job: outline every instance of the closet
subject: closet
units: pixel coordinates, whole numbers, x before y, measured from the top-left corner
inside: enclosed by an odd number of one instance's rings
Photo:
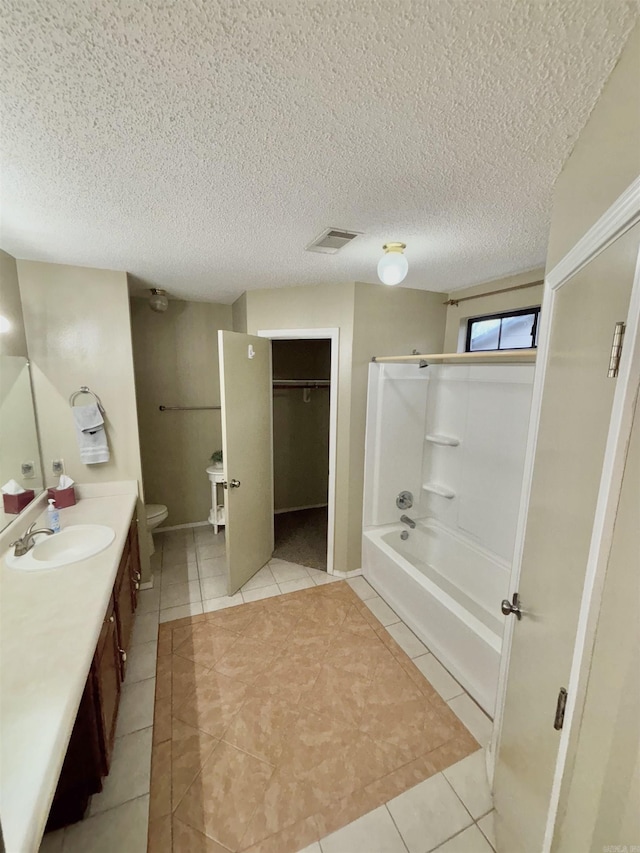
[[[329,451],[331,350],[331,340],[319,339],[272,340],[274,510],[275,558],[326,571],[327,567],[327,519]]]

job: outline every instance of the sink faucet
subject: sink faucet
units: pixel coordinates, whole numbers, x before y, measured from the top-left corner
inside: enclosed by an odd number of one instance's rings
[[[48,535],[51,535],[55,532],[49,528],[34,529],[35,523],[34,521],[25,532],[22,537],[18,538],[15,542],[11,543],[10,547],[15,546],[14,554],[16,557],[23,556],[35,545],[35,536],[40,533]]]
[[[407,525],[413,530],[416,526],[416,522],[412,519],[406,515],[402,515],[400,518],[400,522],[401,522]]]

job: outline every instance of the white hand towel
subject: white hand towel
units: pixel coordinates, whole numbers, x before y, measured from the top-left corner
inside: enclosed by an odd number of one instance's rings
[[[73,407],[72,411],[76,428],[81,461],[86,464],[109,462],[110,454],[102,414],[97,403],[85,406]]]

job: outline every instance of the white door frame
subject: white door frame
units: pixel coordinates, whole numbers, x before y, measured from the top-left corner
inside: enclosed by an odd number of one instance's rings
[[[636,267],[627,318],[624,343],[613,403],[580,609],[569,681],[567,685],[568,696],[563,728],[559,738],[559,746],[548,812],[542,853],[551,851],[570,741],[579,728],[604,581],[633,417],[634,406],[640,380],[640,255]],[[557,265],[546,275],[541,313],[537,360],[533,389],[528,439],[509,593],[509,599],[519,586],[543,392],[548,361],[556,294],[579,271],[640,220],[640,178],[637,178],[621,195],[608,210]],[[493,779],[502,729],[510,656],[515,620],[506,619],[493,733],[488,759],[489,775]]]
[[[334,574],[335,506],[336,453],[337,447],[337,417],[339,358],[339,328],[315,328],[313,329],[292,329],[258,330],[257,335],[275,340],[326,339],[331,341],[330,405],[329,430],[329,464],[328,487],[328,520],[327,543],[327,573]]]

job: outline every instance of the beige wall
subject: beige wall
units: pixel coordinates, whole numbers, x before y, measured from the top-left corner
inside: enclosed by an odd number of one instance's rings
[[[51,460],[63,458],[66,473],[79,483],[90,483],[136,479],[141,485],[141,467],[135,394],[128,294],[126,273],[20,260],[17,266],[32,373],[46,484],[53,485],[57,479],[51,472]],[[105,420],[111,454],[110,462],[96,465],[86,465],[81,462],[68,397],[81,386],[86,384],[100,396],[106,411]],[[140,536],[144,580],[148,573],[148,550],[145,536]],[[138,512],[144,527],[144,513],[140,504]]]
[[[146,502],[165,504],[170,514],[163,526],[206,521],[211,505],[211,485],[205,472],[213,452],[222,448],[220,411],[159,412],[159,405],[186,406],[220,405],[217,330],[232,328],[232,311],[229,305],[171,300],[165,313],[152,312],[146,299],[131,299],[133,347],[143,474]]]
[[[470,296],[481,297],[463,303],[458,306],[447,306],[444,352],[455,352],[464,350],[467,320],[472,317],[541,305],[544,285],[483,297],[483,293],[543,280],[544,276],[544,267],[536,269],[472,287],[455,291],[449,294],[445,299],[460,299]]]
[[[640,845],[640,656],[640,637],[637,611],[640,589],[637,567],[640,542],[637,518],[640,499],[640,415],[636,399],[636,410],[611,550],[603,589],[584,705],[581,710],[579,728],[572,738],[569,754],[575,757],[568,790],[564,789],[559,823],[552,850],[562,853],[579,850],[600,853],[607,845]],[[611,75],[556,184],[546,269],[552,269],[640,173],[640,24],[636,26],[617,65]]]
[[[349,483],[350,404],[351,394],[351,369],[354,307],[354,283],[332,285],[296,287],[250,291],[246,293],[246,308],[247,330],[248,334],[255,334],[261,329],[340,328],[339,355],[339,370],[336,484],[336,523],[335,528],[334,565],[338,572],[360,567],[348,564],[348,539],[359,538],[360,532],[349,529],[349,502],[352,496]]]
[[[354,534],[350,537],[348,560],[350,567],[357,568],[361,566],[361,542],[364,476],[364,452],[368,374],[369,363],[374,355],[396,355],[409,354],[415,349],[421,352],[442,352],[446,311],[443,294],[405,288],[361,283],[355,283],[355,297],[350,442],[349,478],[353,495],[349,510],[349,525]]]
[[[608,80],[594,109],[556,183],[546,269],[551,270],[640,173],[640,24],[635,25],[617,65]]]
[[[410,353],[413,348],[434,347],[440,350],[443,340],[445,313],[442,294],[359,283],[343,284],[250,291],[246,293],[247,332],[254,334],[261,329],[340,328],[336,487],[335,567],[339,572],[361,568],[362,503],[368,363],[373,355]]]
[[[247,294],[243,293],[232,305],[232,314],[233,330],[242,333],[247,333]]]

